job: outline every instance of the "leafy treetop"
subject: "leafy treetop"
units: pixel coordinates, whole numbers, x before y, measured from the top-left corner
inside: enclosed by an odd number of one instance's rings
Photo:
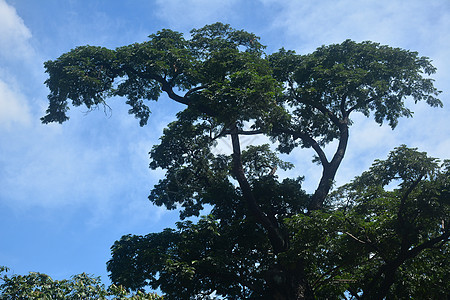
[[[320,47],[311,54],[299,55],[293,51],[283,49],[271,54],[266,54],[256,35],[219,23],[192,30],[190,39],[185,39],[182,34],[166,29],[149,36],[149,40],[112,50],[101,47],[85,46],[77,48],[44,65],[49,76],[46,83],[50,90],[48,108],[42,123],[66,121],[69,104],[91,108],[97,105],[107,105],[107,97],[124,96],[130,107],[129,113],[139,119],[142,127],[151,115],[147,100],[156,100],[164,94],[185,107],[167,127],[159,143],[150,152],[152,169],[161,168],[166,170],[165,177],[152,189],[149,199],[154,203],[171,209],[180,208],[180,217],[198,216],[205,205],[211,206],[211,216],[205,217],[195,224],[189,221],[179,222],[177,229],[146,236],[125,236],[113,246],[113,258],[108,264],[113,280],[132,288],[138,288],[147,283],[160,288],[170,297],[207,295],[213,292],[232,298],[264,297],[284,299],[312,298],[331,286],[322,284],[346,268],[340,266],[340,259],[329,250],[347,242],[343,237],[362,239],[348,228],[342,238],[336,233],[343,225],[337,221],[330,222],[334,227],[328,229],[314,224],[328,224],[322,216],[341,213],[340,205],[331,203],[330,190],[347,148],[353,112],[358,112],[395,128],[400,117],[411,117],[413,112],[405,105],[406,97],[425,102],[433,107],[442,106],[430,75],[436,72],[429,59],[417,53],[372,42],[358,43],[348,40],[338,44]],[[301,189],[302,173],[295,178],[279,179],[276,174],[277,168],[285,169],[294,167],[279,158],[274,146],[280,152],[289,153],[296,147],[312,148],[322,168],[322,175],[315,192],[309,196]],[[272,145],[255,145],[241,150],[240,138],[245,135],[264,135],[270,138]],[[230,138],[232,155],[217,155],[213,150],[219,140]],[[330,156],[325,153],[324,146],[336,140],[336,149]],[[345,284],[332,292],[342,295],[346,288],[354,290],[355,286]],[[375,283],[366,288],[392,286],[393,282]],[[378,265],[398,270],[399,265]],[[318,263],[316,257],[328,257]],[[392,223],[379,223],[385,228]],[[357,205],[351,207],[354,212],[358,211]],[[307,230],[297,226],[310,226]],[[358,279],[348,279],[363,284]]]

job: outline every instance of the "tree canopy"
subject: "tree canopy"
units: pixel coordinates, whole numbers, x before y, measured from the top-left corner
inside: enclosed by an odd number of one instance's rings
[[[438,258],[444,258],[448,247],[448,163],[441,164],[415,149],[402,146],[393,151],[387,161],[377,161],[372,168],[349,184],[331,193],[334,178],[346,152],[353,114],[359,113],[395,128],[400,118],[413,116],[404,99],[423,101],[433,107],[442,106],[430,75],[436,71],[429,59],[414,52],[370,42],[348,41],[319,48],[311,54],[303,55],[283,49],[268,55],[256,35],[220,23],[192,30],[189,40],[183,34],[166,29],[150,36],[148,41],[114,49],[90,46],[79,47],[44,65],[48,74],[49,105],[42,123],[66,121],[69,104],[90,108],[107,103],[109,97],[125,97],[131,113],[145,126],[150,115],[149,99],[155,101],[163,95],[186,106],[165,129],[160,141],[150,152],[150,168],[166,170],[165,177],[152,189],[149,198],[154,204],[180,210],[180,220],[175,228],[144,236],[126,235],[112,245],[112,259],[107,263],[112,281],[134,290],[147,286],[161,289],[168,299],[195,299],[215,295],[236,299],[312,299],[316,297],[339,298],[349,294],[356,298],[380,299],[397,295],[424,295],[426,284],[432,282],[436,294],[449,291],[443,279],[446,271]],[[279,153],[289,154],[295,147],[312,148],[316,154],[314,160],[322,165],[322,176],[313,195],[307,194],[301,187],[304,173],[294,178],[279,178],[277,169],[290,169],[293,165],[280,159]],[[247,135],[267,136],[272,144],[256,144],[241,150],[240,138]],[[218,141],[228,139],[232,147],[232,154],[218,154],[214,151]],[[323,148],[332,141],[337,141],[334,153],[328,157]],[[206,206],[211,211],[196,222],[185,218],[199,215]],[[390,190],[385,187],[391,181],[399,182],[397,188]],[[433,269],[431,273],[420,278],[421,271]]]

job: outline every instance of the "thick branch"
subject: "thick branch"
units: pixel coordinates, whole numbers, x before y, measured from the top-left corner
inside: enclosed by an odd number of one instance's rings
[[[184,98],[188,98],[190,95],[191,94],[202,89],[206,88],[208,86],[206,85],[203,85],[196,87],[189,90],[184,96]]]
[[[306,102],[301,100],[301,97],[298,97],[297,95],[296,99],[300,102],[305,103],[303,104],[309,105],[319,110],[323,115],[328,116],[333,123],[334,125],[339,126],[340,122],[339,118],[328,109],[319,102],[321,101],[310,101]]]
[[[282,234],[278,225],[271,222],[269,217],[263,212],[257,203],[249,183],[245,175],[242,162],[239,138],[237,126],[235,125],[231,132],[231,136],[233,149],[233,170],[248,206],[249,210],[259,223],[266,229],[275,253],[279,253],[285,251],[287,246],[287,242]]]
[[[189,105],[191,104],[188,98],[180,96],[173,91],[173,87],[163,78],[161,77],[158,79],[154,79],[157,80],[159,83],[160,81],[162,91],[166,92],[169,97],[170,98],[175,101],[182,104]]]
[[[314,194],[311,202],[308,208],[309,211],[314,210],[320,209],[323,205],[323,203],[331,188],[336,174],[339,167],[345,154],[348,142],[349,135],[348,130],[348,125],[341,123],[339,125],[340,137],[338,146],[333,158],[329,164],[323,164],[323,171],[321,179],[319,185]]]
[[[449,241],[450,235],[450,231],[446,230],[443,234],[425,242],[409,250],[407,253],[405,260],[409,258],[415,257],[417,255],[423,250],[428,248],[432,248],[437,243],[445,241]]]
[[[175,93],[173,89],[173,86],[171,82],[166,80],[166,78],[156,74],[145,74],[146,77],[151,80],[155,80],[157,82],[161,84],[161,90],[165,92],[169,97],[171,99],[177,102],[185,105],[189,105],[192,104],[189,98],[189,95],[199,90],[203,89],[207,87],[206,85],[202,85],[191,89],[183,96],[181,96]]]
[[[173,86],[164,78],[158,75],[149,75],[148,78],[155,80],[161,84],[161,90],[165,92],[169,97],[171,99],[181,104],[185,105],[190,106],[194,104],[188,96],[193,93],[206,87],[205,85],[199,86],[194,88],[190,90],[183,96],[176,94],[173,90]],[[215,115],[211,110],[211,109],[204,105],[196,105],[196,109],[202,113],[204,113],[212,117]]]
[[[347,99],[347,95],[344,95],[341,100],[340,105],[340,110],[342,115],[342,119],[344,120],[347,119],[347,118],[349,114],[350,113],[345,110],[345,104]]]
[[[274,130],[274,133],[279,134],[286,134],[292,136],[294,140],[299,139],[303,141],[305,145],[307,145],[311,146],[318,156],[320,160],[322,165],[324,165],[328,164],[328,161],[326,155],[320,146],[317,142],[317,141],[307,134],[303,132],[296,131],[291,129],[282,128],[278,128]]]
[[[450,231],[445,231],[443,234],[425,242],[405,252],[401,251],[395,260],[388,262],[380,268],[377,274],[368,285],[364,292],[362,299],[384,299],[393,283],[394,283],[394,276],[398,268],[407,260],[413,258],[419,254],[423,249],[432,248],[436,244],[443,241],[449,241]],[[383,278],[381,282],[379,286],[376,285],[377,281],[378,283],[381,277]],[[381,274],[385,275],[382,277]]]
[[[254,135],[266,133],[262,130],[248,130],[250,131],[243,130],[239,130],[236,132],[240,135]]]
[[[408,237],[408,233],[406,229],[410,226],[406,226],[405,212],[406,200],[421,181],[423,177],[424,176],[419,176],[408,188],[403,195],[400,201],[399,210],[397,214],[398,218],[398,230],[400,231],[401,237],[401,253],[403,253],[407,251],[410,245],[410,243]]]
[[[371,98],[367,99],[368,100],[361,102],[363,103],[356,104],[352,107],[347,110],[347,116],[351,114],[350,113],[357,109],[367,106],[369,103],[375,100],[375,98]]]
[[[318,156],[320,160],[322,165],[325,166],[329,164],[328,160],[325,153],[315,139],[314,139],[309,135],[305,133],[301,132],[299,132],[291,131],[291,134],[295,140],[296,139],[299,138],[303,140],[304,143],[311,146]]]

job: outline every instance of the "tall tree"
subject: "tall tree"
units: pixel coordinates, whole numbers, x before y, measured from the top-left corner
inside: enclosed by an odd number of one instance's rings
[[[442,106],[432,80],[425,76],[436,72],[428,58],[419,57],[417,53],[369,42],[357,43],[349,40],[337,45],[322,46],[310,55],[299,55],[283,49],[270,55],[263,53],[264,47],[256,35],[219,23],[191,30],[191,38],[187,40],[178,32],[163,30],[149,37],[149,41],[113,49],[89,46],[79,47],[44,65],[50,78],[45,82],[50,90],[48,110],[43,123],[67,121],[68,99],[76,106],[106,105],[107,97],[123,95],[143,127],[151,112],[145,100],[156,100],[163,94],[186,107],[165,130],[160,143],[152,148],[150,167],[166,169],[166,175],[154,188],[149,197],[152,202],[170,209],[180,208],[180,218],[198,216],[206,204],[211,207],[211,215],[200,220],[197,224],[187,221],[178,223],[177,228],[146,236],[125,236],[112,247],[113,257],[108,263],[112,280],[135,289],[148,284],[162,289],[169,298],[190,297],[215,293],[232,298],[255,298],[292,299],[313,298],[316,292],[306,257],[292,252],[292,240],[295,235],[284,219],[303,216],[309,218],[330,210],[326,200],[347,147],[352,112],[361,112],[367,116],[373,114],[376,122],[382,124],[385,120],[394,129],[400,117],[413,115],[403,102],[407,96],[417,101],[425,100],[430,106]],[[296,147],[313,148],[323,169],[322,177],[314,194],[308,196],[301,188],[302,177],[280,180],[276,174],[277,168],[292,168],[291,164],[281,161],[271,145],[255,145],[242,150],[240,138],[244,135],[266,135],[280,152],[289,153]],[[232,155],[215,155],[213,150],[219,139],[229,139],[232,146]],[[326,157],[324,146],[337,139],[337,150],[331,158]]]

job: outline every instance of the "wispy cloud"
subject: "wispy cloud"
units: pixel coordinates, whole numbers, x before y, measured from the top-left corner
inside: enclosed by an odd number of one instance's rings
[[[13,58],[20,58],[27,57],[32,54],[33,50],[29,44],[29,40],[32,36],[31,32],[27,26],[24,23],[23,19],[19,17],[14,7],[7,4],[4,0],[0,0],[0,57]]]
[[[418,51],[420,55],[429,56],[438,70],[436,77],[436,87],[445,90],[450,79],[450,71],[448,67],[450,60],[448,53],[450,46],[450,2],[437,0],[425,2],[418,0],[400,1],[359,1],[345,0],[303,1],[289,0],[281,2],[274,0],[259,0],[262,4],[274,11],[268,25],[273,32],[284,32],[283,37],[284,47],[295,50],[301,54],[309,53],[315,50],[318,46],[341,42],[349,38],[357,41],[370,40],[397,47]],[[413,119],[401,119],[397,128],[393,131],[387,126],[380,127],[371,118],[367,119],[361,116],[355,116],[355,124],[350,131],[350,139],[347,154],[337,175],[337,184],[345,183],[368,168],[375,158],[384,158],[390,150],[403,143],[442,158],[448,157],[448,146],[450,142],[450,124],[448,120],[449,106],[449,92],[445,91],[440,97],[444,104],[444,109],[434,109],[422,103],[415,105],[410,100],[406,105],[415,112]],[[306,150],[296,150],[291,155],[300,166],[295,171],[308,175],[304,186],[315,186],[320,174],[321,169],[310,165],[310,153]],[[327,149],[332,150],[332,144]]]
[[[31,119],[29,106],[14,73],[8,70],[12,66],[23,61],[29,61],[34,55],[34,51],[29,41],[32,36],[31,32],[24,22],[18,15],[14,7],[7,4],[4,0],[0,0],[0,62],[1,66],[0,71],[0,129],[10,128],[13,125],[29,125]]]
[[[398,46],[408,47],[419,42],[435,41],[443,33],[435,30],[436,35],[431,35],[434,29],[441,29],[448,21],[450,3],[440,0],[424,2],[419,0],[405,1],[356,1],[348,0],[336,1],[328,0],[315,2],[311,1],[302,1],[288,0],[278,4],[276,0],[260,0],[266,5],[278,6],[278,15],[273,17],[273,24],[274,28],[280,29],[290,36],[297,49],[305,51],[312,51],[319,45],[340,42],[348,38],[359,40],[371,40]]]
[[[0,128],[9,129],[14,125],[29,125],[31,121],[30,111],[24,96],[21,92],[13,89],[5,82],[0,78]]]

